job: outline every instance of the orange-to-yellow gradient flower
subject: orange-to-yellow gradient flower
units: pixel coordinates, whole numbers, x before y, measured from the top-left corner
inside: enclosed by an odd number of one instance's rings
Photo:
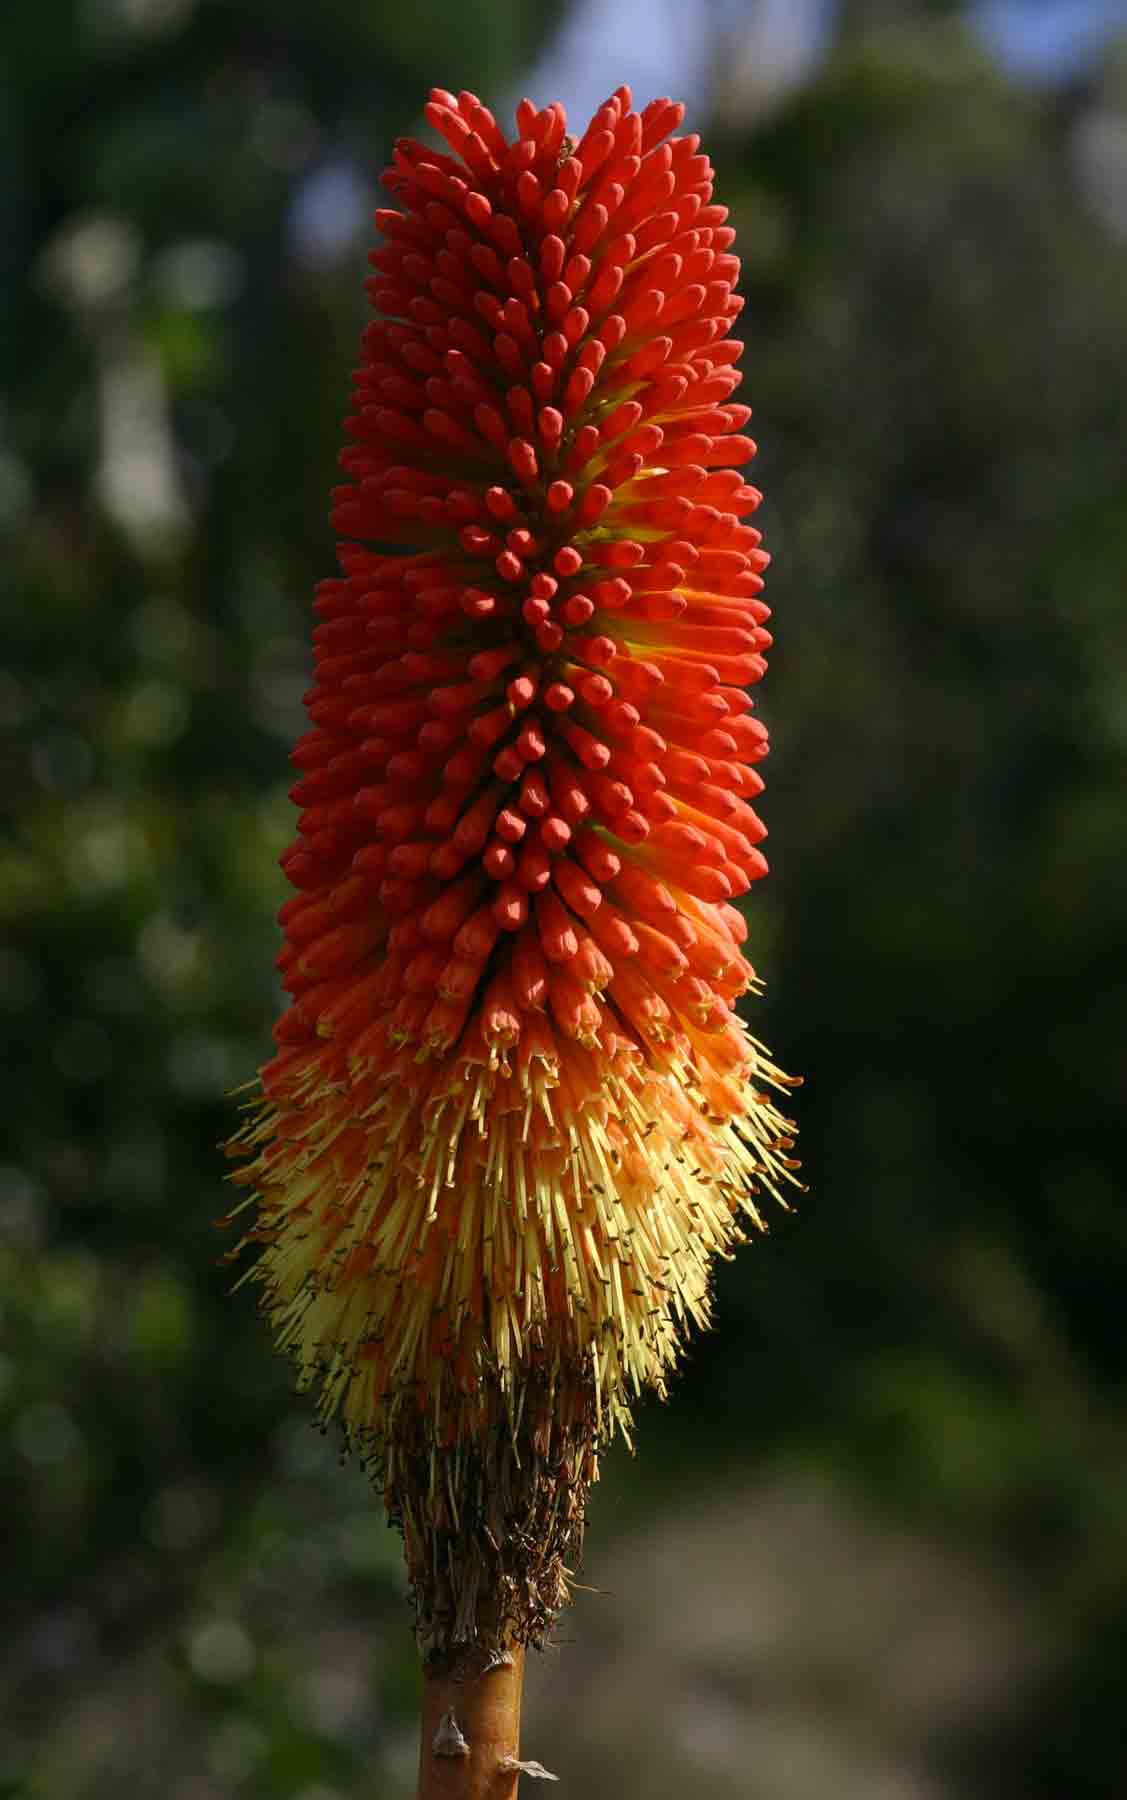
[[[756,492],[737,470],[754,454],[737,389],[733,236],[695,136],[673,137],[683,108],[661,99],[637,113],[620,87],[574,144],[561,106],[519,106],[513,143],[475,96],[434,90],[426,116],[452,154],[401,139],[384,180],[399,208],[380,212],[372,302],[335,511],[342,575],[319,588],[310,730],[295,749],[300,837],[282,861],[297,894],[283,907],[285,1012],[237,1175],[257,1196],[255,1275],[280,1343],[373,1464],[405,1537],[423,1647],[439,1658],[476,1639],[537,1641],[564,1598],[600,1442],[627,1424],[635,1395],[663,1385],[689,1322],[706,1323],[710,1266],[792,1171],[790,1130],[769,1096],[786,1083],[734,1011],[754,980],[736,900],[765,870],[755,809],[767,736],[744,690],[763,674],[767,635]]]

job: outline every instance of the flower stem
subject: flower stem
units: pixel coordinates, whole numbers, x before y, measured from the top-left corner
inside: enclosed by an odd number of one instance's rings
[[[504,1660],[482,1670],[459,1671],[458,1675],[425,1673],[422,1700],[418,1800],[517,1800],[519,1741],[524,1659],[523,1647],[514,1647]]]

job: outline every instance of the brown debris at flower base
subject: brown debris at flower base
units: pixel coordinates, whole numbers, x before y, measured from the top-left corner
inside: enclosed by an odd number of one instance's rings
[[[580,1562],[588,1491],[599,1475],[594,1383],[572,1370],[554,1381],[535,1369],[525,1379],[515,1413],[499,1391],[485,1398],[490,1422],[477,1438],[439,1444],[431,1421],[419,1410],[402,1408],[388,1444],[359,1446],[383,1492],[390,1520],[402,1530],[416,1616],[416,1632],[426,1667],[434,1674],[459,1674],[470,1665],[479,1672],[483,1656],[495,1666],[515,1646],[542,1647],[569,1595],[568,1569]]]

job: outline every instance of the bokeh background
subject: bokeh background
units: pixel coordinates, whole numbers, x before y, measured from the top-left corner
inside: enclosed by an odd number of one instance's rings
[[[0,1604],[0,1793],[54,1800],[355,1800],[411,1794],[416,1680],[398,1548],[355,1466],[340,1470],[217,1256],[230,1093],[267,1054],[291,741],[301,726],[312,583],[332,567],[326,508],[358,333],[377,174],[432,83],[589,111],[619,82],[685,96],[714,156],[745,259],[747,397],[756,409],[778,645],[760,704],[775,736],[767,799],[774,878],[751,896],[752,942],[769,986],[760,1032],[807,1081],[799,1102],[810,1197],[719,1276],[718,1330],[694,1348],[667,1409],[645,1409],[636,1458],[615,1451],[594,1504],[584,1592],[531,1681],[526,1748],[591,1800],[1075,1800],[1124,1792],[1127,1688],[1127,1210],[1120,1190],[1127,1073],[1127,16],[1090,0],[991,0],[971,10],[890,0],[319,0],[14,0],[0,11],[0,808],[2,1500],[8,1556]]]

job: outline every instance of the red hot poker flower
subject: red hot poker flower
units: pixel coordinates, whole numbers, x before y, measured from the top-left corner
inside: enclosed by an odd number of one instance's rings
[[[475,96],[434,90],[426,116],[451,153],[401,139],[384,180],[398,207],[380,213],[372,302],[335,512],[342,575],[319,588],[310,732],[297,745],[299,838],[282,862],[297,895],[283,907],[285,1012],[240,1176],[258,1195],[256,1275],[281,1345],[374,1464],[405,1538],[423,1648],[438,1659],[473,1641],[537,1641],[565,1596],[564,1559],[576,1553],[599,1441],[627,1424],[635,1395],[663,1385],[688,1322],[707,1323],[709,1268],[793,1171],[791,1127],[768,1096],[787,1082],[736,1016],[736,1001],[755,984],[736,901],[765,870],[756,802],[767,736],[744,689],[763,675],[767,634],[756,491],[738,470],[754,453],[738,388],[734,240],[696,136],[674,137],[683,108],[661,99],[637,113],[620,87],[573,144],[560,106],[519,105],[514,143]]]

